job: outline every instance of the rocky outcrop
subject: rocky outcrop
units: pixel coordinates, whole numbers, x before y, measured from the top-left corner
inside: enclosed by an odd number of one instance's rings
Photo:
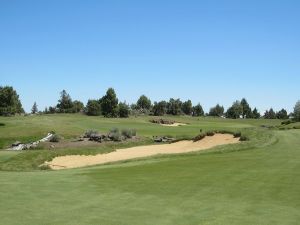
[[[25,150],[32,149],[37,147],[39,143],[49,141],[53,135],[52,133],[48,133],[47,136],[35,142],[29,143],[27,143],[25,144],[18,141],[16,141],[16,142],[12,144],[11,148],[6,149],[8,150],[17,150],[15,151],[21,150]]]

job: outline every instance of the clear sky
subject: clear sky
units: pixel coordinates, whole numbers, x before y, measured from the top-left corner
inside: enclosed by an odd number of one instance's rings
[[[221,1],[157,0],[146,1],[114,0],[41,0],[32,1],[0,0],[0,86],[12,85],[19,94],[25,110],[29,111],[35,100],[42,111],[45,106],[56,105],[61,90],[65,88],[74,100],[78,99],[86,103],[88,99],[99,98],[103,95],[108,87],[114,87],[120,100],[130,103],[135,102],[142,93],[157,101],[172,98],[190,99],[195,103],[200,102],[206,111],[217,102],[227,107],[235,100],[246,97],[251,106],[256,106],[261,111],[271,107],[278,110],[284,107],[290,112],[300,95],[300,1],[252,0]]]

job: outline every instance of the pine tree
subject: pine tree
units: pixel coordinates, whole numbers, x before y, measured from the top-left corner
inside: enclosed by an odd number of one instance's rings
[[[38,111],[37,103],[35,101],[34,103],[31,110],[32,114],[36,114]]]

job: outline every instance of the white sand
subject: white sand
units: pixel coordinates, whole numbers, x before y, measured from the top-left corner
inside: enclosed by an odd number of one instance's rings
[[[162,126],[173,127],[181,126],[188,125],[184,123],[174,123],[172,124],[161,124]]]
[[[216,134],[213,136],[208,136],[201,140],[197,142],[189,141],[180,141],[175,143],[169,144],[155,145],[141,146],[133,147],[125,149],[119,149],[113,152],[105,154],[100,154],[92,156],[78,155],[61,156],[55,158],[49,162],[45,162],[45,164],[50,166],[51,169],[58,170],[68,168],[75,168],[107,163],[131,159],[139,158],[161,154],[170,154],[183,153],[203,150],[211,148],[219,145],[239,143],[239,138],[235,138],[229,134]]]

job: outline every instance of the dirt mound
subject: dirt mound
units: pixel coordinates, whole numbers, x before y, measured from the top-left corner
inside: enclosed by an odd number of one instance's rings
[[[125,149],[119,149],[111,153],[94,155],[95,156],[76,155],[62,156],[54,158],[51,162],[45,162],[45,165],[48,165],[51,169],[58,170],[68,168],[73,168],[82,167],[119,161],[150,156],[161,154],[170,154],[183,153],[202,150],[208,149],[220,145],[239,143],[239,138],[234,138],[233,135],[227,134],[216,134],[213,136],[207,136],[200,141],[195,142],[193,141],[180,141],[175,143],[169,144],[156,145],[142,146],[133,147]]]

